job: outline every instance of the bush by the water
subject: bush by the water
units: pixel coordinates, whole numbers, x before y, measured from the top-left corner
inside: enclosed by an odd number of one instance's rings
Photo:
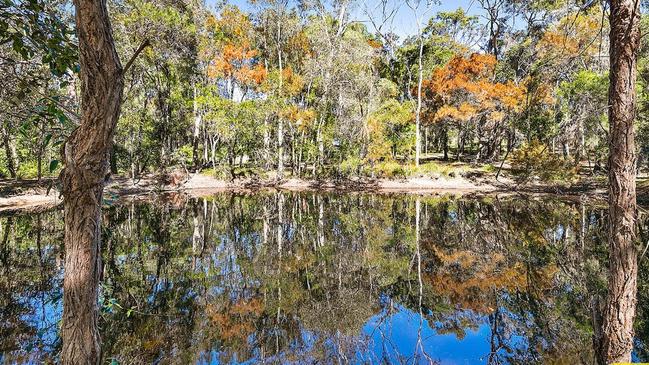
[[[511,167],[513,173],[518,181],[527,181],[537,178],[543,181],[556,182],[571,182],[577,177],[577,167],[573,161],[564,159],[549,150],[547,146],[538,141],[532,141],[513,152],[511,160]]]

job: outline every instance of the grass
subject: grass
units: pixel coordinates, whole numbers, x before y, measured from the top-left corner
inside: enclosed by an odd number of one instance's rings
[[[417,175],[432,175],[437,174],[443,176],[459,176],[473,169],[468,165],[460,162],[447,163],[435,161],[430,161],[419,165],[419,167],[411,166],[412,170],[410,176]]]
[[[417,167],[412,163],[402,163],[395,161],[383,161],[370,166],[363,161],[357,159],[344,161],[338,166],[328,166],[320,176],[334,176],[338,171],[347,177],[372,177],[390,179],[401,179],[417,177],[438,178],[446,178],[459,177],[470,173],[489,174],[494,174],[498,167],[490,164],[480,165],[472,165],[466,162],[430,160],[424,162]],[[236,167],[234,172],[237,178],[246,178],[257,177],[262,180],[272,177],[274,170],[270,173],[261,168],[245,167]],[[225,166],[219,166],[202,170],[201,175],[215,177],[219,179],[230,179],[230,170]],[[290,174],[290,168],[285,171]]]
[[[371,168],[366,166],[363,170],[364,175],[386,178],[432,177],[430,178],[449,177],[456,177],[464,175],[470,172],[479,172],[487,174],[496,171],[496,168],[490,165],[473,166],[463,162],[447,162],[433,160],[422,163],[417,168],[414,163],[405,164],[401,164],[395,161],[382,162]]]
[[[243,167],[236,166],[233,170],[234,174],[236,178],[249,178],[256,177],[262,180],[268,179],[269,177],[268,171],[265,171],[263,168],[242,166]],[[200,171],[200,175],[207,176],[217,178],[217,179],[228,180],[232,177],[231,172],[228,166],[224,165],[220,165],[214,168],[207,168]]]

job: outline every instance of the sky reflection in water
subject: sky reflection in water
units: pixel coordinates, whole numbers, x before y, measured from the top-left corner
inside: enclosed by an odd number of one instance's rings
[[[605,211],[582,204],[550,200],[482,199],[351,194],[342,196],[304,193],[265,193],[254,195],[222,194],[204,199],[173,198],[149,203],[125,203],[106,209],[104,220],[102,307],[101,323],[105,360],[122,364],[141,363],[326,363],[487,364],[564,362],[575,363],[592,361],[589,299],[605,287]],[[0,288],[0,363],[41,363],[55,360],[59,348],[58,323],[61,313],[62,253],[61,211],[0,218],[0,263],[3,271]],[[644,301],[640,297],[636,359],[645,359]],[[640,269],[640,293],[646,283],[646,270]]]

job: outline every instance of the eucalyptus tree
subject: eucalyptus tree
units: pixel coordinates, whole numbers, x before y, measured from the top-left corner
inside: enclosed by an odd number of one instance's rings
[[[62,343],[61,364],[99,364],[101,360],[101,345],[98,324],[98,294],[100,274],[101,210],[102,196],[106,175],[109,169],[109,158],[123,97],[124,75],[132,65],[133,57],[123,68],[117,53],[105,1],[75,0],[74,4],[79,52],[81,91],[81,117],[79,125],[65,142],[61,156],[65,164],[60,176],[64,201],[65,239],[65,273],[63,287],[63,310],[61,332]],[[145,41],[135,52],[134,58],[149,44]]]
[[[126,77],[126,94],[122,117],[124,123],[118,123],[116,156],[119,167],[131,172],[132,179],[152,167],[163,171],[169,166],[186,166],[186,149],[192,142],[191,126],[194,112],[191,103],[194,98],[193,85],[187,81],[193,79],[197,71],[197,40],[194,14],[202,10],[180,0],[173,0],[164,4],[146,0],[114,0],[111,16],[113,21],[118,52],[124,55],[132,53],[143,39],[150,39],[151,45],[133,65],[132,70]]]
[[[613,0],[610,4],[610,51],[609,122],[610,126],[609,155],[609,269],[608,292],[604,307],[601,326],[601,331],[596,332],[599,336],[598,360],[600,364],[623,362],[630,362],[634,344],[634,321],[636,313],[637,296],[638,258],[636,243],[636,158],[634,123],[636,115],[636,103],[637,57],[641,39],[640,26],[640,6],[638,1],[630,0]]]
[[[274,88],[275,93],[271,93],[271,97],[276,99],[278,108],[280,109],[287,103],[282,97],[282,91],[284,88],[284,70],[287,65],[286,55],[288,50],[288,41],[298,28],[298,23],[289,21],[295,18],[295,14],[291,7],[290,0],[255,0],[251,2],[259,8],[257,16],[257,23],[260,27],[261,47],[264,60],[269,66],[274,67],[278,70],[277,84]],[[277,125],[276,143],[277,149],[277,179],[282,180],[284,176],[285,152],[285,122],[280,113],[275,113]]]
[[[427,15],[432,9],[432,6],[437,2],[434,0],[405,0],[406,4],[413,14],[417,28],[416,38],[418,47],[417,67],[417,84],[415,120],[415,134],[416,138],[415,147],[415,166],[419,167],[421,150],[421,133],[420,129],[421,125],[422,99],[422,90],[424,75],[423,76],[424,68],[423,64],[424,50],[424,46],[425,42],[424,37],[424,20]]]

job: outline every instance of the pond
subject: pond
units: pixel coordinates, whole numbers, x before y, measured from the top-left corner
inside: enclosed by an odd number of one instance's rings
[[[593,299],[606,291],[606,209],[585,204],[551,199],[355,194],[268,192],[255,194],[223,193],[203,198],[191,198],[180,195],[148,201],[121,202],[105,208],[103,220],[101,307],[100,325],[105,363],[124,364],[336,363],[477,364],[593,363],[592,334]],[[37,214],[0,216],[0,363],[54,363],[60,350],[59,323],[62,312],[63,246],[62,212],[57,210]],[[649,338],[646,261],[640,264],[635,360],[649,360]]]

